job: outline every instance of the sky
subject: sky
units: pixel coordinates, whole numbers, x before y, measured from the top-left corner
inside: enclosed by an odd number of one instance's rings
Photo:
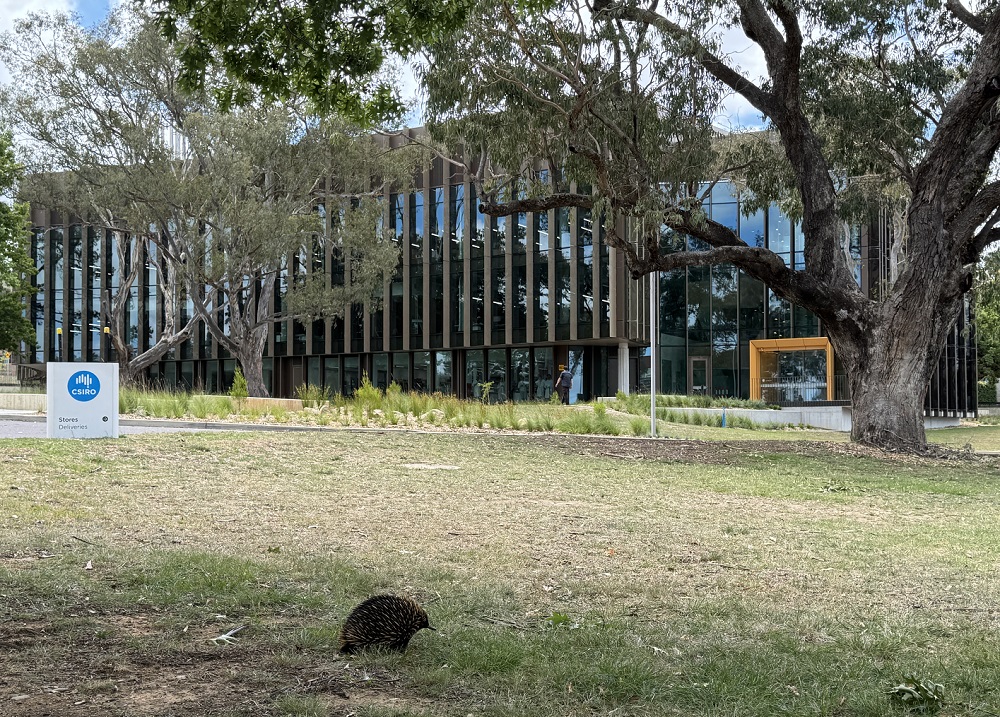
[[[109,0],[0,0],[0,33],[12,29],[15,21],[34,12],[73,12],[79,15],[85,25],[92,25],[98,23],[106,16],[109,9]],[[0,63],[0,83],[8,80],[9,76],[5,68]]]
[[[11,29],[15,20],[34,12],[75,12],[82,20],[83,24],[89,26],[99,23],[107,14],[110,7],[118,5],[122,0],[0,0],[0,32]],[[759,78],[763,74],[765,67],[762,54],[758,48],[737,30],[729,30],[725,35],[724,45],[731,62],[741,68],[752,78]],[[721,116],[717,118],[716,125],[728,129],[760,125],[760,114],[740,97],[729,97]],[[404,78],[404,96],[411,97],[417,83],[411,75]],[[0,83],[8,81],[9,76],[5,68],[0,63]]]

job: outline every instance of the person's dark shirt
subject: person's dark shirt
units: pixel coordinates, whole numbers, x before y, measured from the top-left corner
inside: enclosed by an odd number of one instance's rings
[[[567,370],[565,370],[560,373],[559,378],[559,383],[560,387],[568,389],[572,387],[573,378],[572,373]]]

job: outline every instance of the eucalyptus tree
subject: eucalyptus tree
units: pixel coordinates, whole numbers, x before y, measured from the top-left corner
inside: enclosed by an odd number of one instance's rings
[[[956,0],[698,0],[680,5],[631,0],[557,0],[553,2],[481,3],[466,26],[429,47],[425,75],[431,123],[438,136],[486,159],[478,163],[483,212],[498,215],[576,206],[607,214],[612,244],[624,252],[633,276],[699,265],[729,263],[767,284],[779,296],[816,313],[850,376],[854,411],[853,440],[896,449],[921,450],[926,444],[922,418],[923,396],[983,252],[1000,239],[1000,183],[992,170],[1000,138],[1000,14],[989,1],[974,12]],[[805,240],[803,263],[793,262],[707,217],[705,186],[726,176],[742,186],[747,211],[778,202],[800,220]],[[847,244],[848,228],[875,208],[889,209],[893,264],[888,283],[878,296],[866,296],[859,287]],[[758,112],[764,126],[720,134],[713,126],[734,96]],[[762,77],[739,67],[739,56],[725,54],[723,36],[730,45],[755,48],[763,59]],[[691,235],[703,242],[703,250],[676,251],[660,238],[663,229]],[[548,182],[537,182],[538,158],[552,169]],[[617,234],[614,227],[633,226],[639,236]]]
[[[31,291],[29,278],[35,269],[28,252],[28,240],[27,205],[6,201],[2,198],[15,192],[20,169],[15,159],[10,134],[0,132],[0,351],[17,352],[22,342],[31,343],[35,337],[32,323],[23,314],[23,300]]]
[[[185,134],[190,152],[182,170],[185,220],[171,230],[166,251],[182,267],[192,294],[204,286],[219,299],[195,305],[213,338],[240,361],[251,396],[268,395],[263,379],[262,361],[269,330],[276,322],[324,318],[341,314],[351,303],[364,303],[395,267],[400,249],[380,231],[385,185],[406,186],[414,174],[418,154],[383,150],[370,138],[330,120],[300,119],[286,108],[244,109],[187,118]],[[343,265],[346,281],[333,282],[329,261]]]
[[[250,103],[227,113],[219,107],[212,91],[190,92],[180,86],[180,59],[146,16],[115,13],[100,27],[88,31],[64,17],[33,17],[0,42],[0,54],[12,70],[13,81],[0,98],[4,114],[27,141],[26,163],[32,172],[24,189],[50,207],[67,209],[115,230],[125,275],[106,308],[126,374],[134,377],[191,334],[198,322],[240,362],[252,396],[267,395],[262,373],[262,357],[269,327],[279,320],[320,318],[342,311],[345,303],[369,296],[382,271],[394,267],[398,249],[377,232],[378,199],[383,183],[411,178],[417,154],[378,151],[372,140],[342,121],[305,115],[293,104]],[[144,257],[155,259],[164,319],[158,343],[138,356],[129,356],[122,308]],[[328,250],[351,264],[350,280],[338,287],[322,275],[300,277],[293,269],[294,257]],[[182,326],[177,323],[183,306],[189,317]],[[316,210],[321,204],[329,220]]]
[[[160,262],[155,273],[158,296],[163,303],[163,321],[154,344],[139,352],[139,338],[130,331],[128,316],[136,312],[135,289],[140,271],[153,256],[161,228],[177,213],[161,216],[151,198],[166,195],[174,172],[172,148],[162,140],[170,117],[197,111],[198,105],[189,99],[163,90],[170,84],[171,62],[161,43],[142,41],[156,34],[143,31],[135,19],[116,12],[102,25],[86,31],[67,16],[34,16],[15,24],[15,30],[0,36],[0,56],[12,75],[8,85],[0,88],[0,112],[22,140],[19,148],[28,173],[21,184],[20,195],[39,206],[84,218],[111,231],[119,276],[103,278],[100,321],[108,328],[124,382],[131,382],[192,334],[198,318],[179,323],[177,309],[185,284],[170,263]]]

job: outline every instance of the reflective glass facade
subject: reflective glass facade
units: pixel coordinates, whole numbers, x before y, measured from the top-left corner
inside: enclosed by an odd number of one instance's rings
[[[351,304],[341,316],[325,320],[277,322],[265,349],[265,380],[273,395],[290,397],[301,383],[322,384],[334,392],[352,393],[366,374],[381,389],[395,381],[406,390],[433,391],[494,402],[548,400],[561,363],[574,374],[571,402],[638,389],[644,354],[648,376],[648,280],[631,280],[621,254],[607,245],[608,226],[585,209],[560,209],[494,219],[481,213],[473,185],[439,163],[419,177],[415,190],[386,195],[381,231],[400,247],[399,262],[368,302]],[[105,328],[109,298],[120,292],[131,269],[138,268],[126,297],[125,334],[132,351],[143,351],[158,341],[164,325],[157,277],[163,268],[154,248],[145,252],[106,229],[35,209],[32,254],[40,269],[28,309],[39,333],[33,361],[113,359]],[[679,269],[658,275],[658,392],[749,397],[750,340],[820,337],[824,328],[813,314],[788,304],[759,281],[728,265]],[[803,266],[804,246],[800,228],[776,208],[743,217],[738,197],[728,183],[715,185],[706,209],[714,220],[734,229],[748,244],[773,248],[789,265]],[[230,387],[236,363],[201,328],[149,372],[150,381],[223,392]],[[940,373],[927,395],[929,411],[974,411],[975,353],[966,330],[967,310],[946,349]],[[275,284],[272,300],[280,312],[289,282],[313,272],[326,275],[331,286],[351,281],[349,261],[317,238],[313,244],[288,258]],[[859,229],[849,243],[859,282],[864,283],[882,258]],[[774,365],[773,375],[812,380],[818,369],[803,356]],[[703,244],[663,227],[660,241],[666,252],[698,251]],[[176,303],[180,326],[194,313],[191,297],[181,296]],[[837,372],[838,400],[844,400],[845,378]]]

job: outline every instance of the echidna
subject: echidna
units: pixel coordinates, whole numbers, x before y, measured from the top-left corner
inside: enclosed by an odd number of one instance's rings
[[[388,594],[374,596],[366,600],[353,609],[345,621],[340,634],[340,652],[347,654],[354,654],[362,649],[373,646],[382,647],[401,652],[405,651],[409,641],[420,630],[426,628],[432,630],[425,610],[411,598]]]

